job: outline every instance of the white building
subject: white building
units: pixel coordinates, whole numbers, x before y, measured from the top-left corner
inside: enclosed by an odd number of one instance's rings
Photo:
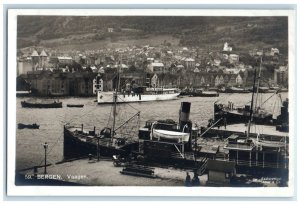
[[[112,28],[108,28],[108,32],[110,33],[114,32],[114,29]]]
[[[152,72],[157,73],[163,73],[164,71],[164,64],[159,62],[154,62],[148,65],[148,69]]]
[[[231,48],[227,42],[224,43],[223,51],[231,52],[232,50],[232,46]]]
[[[235,54],[230,54],[229,57],[229,62],[231,63],[235,63],[239,62],[239,55]]]
[[[154,74],[151,79],[151,87],[159,87],[159,80],[157,74]]]
[[[93,81],[93,93],[96,94],[97,94],[98,91],[103,91],[103,80],[100,74],[99,73]]]
[[[73,59],[71,58],[73,57],[65,56],[61,56],[57,57],[57,58],[59,62],[60,63],[71,64]]]
[[[279,53],[279,49],[275,48],[271,48],[270,55],[273,56],[276,54],[278,55]]]

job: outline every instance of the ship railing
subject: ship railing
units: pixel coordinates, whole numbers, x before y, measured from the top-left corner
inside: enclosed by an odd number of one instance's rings
[[[246,145],[244,145],[236,143],[237,144],[225,144],[224,149],[235,149],[248,150],[252,150],[255,146],[254,144]]]
[[[100,133],[100,131],[104,128],[98,127],[98,128],[94,126],[85,125],[81,124],[72,124],[68,123],[64,125],[66,129],[67,128],[71,128],[75,129],[79,131],[83,131],[87,133],[90,131],[94,131],[95,129],[95,133]]]
[[[253,161],[247,160],[235,160],[231,159],[228,161],[234,162],[237,164],[235,165],[242,166],[256,167],[267,168],[274,168],[283,169],[288,167],[288,163],[287,161],[285,162],[264,162],[252,160]]]

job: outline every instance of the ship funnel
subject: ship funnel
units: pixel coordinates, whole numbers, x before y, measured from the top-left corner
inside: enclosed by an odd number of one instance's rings
[[[179,116],[179,120],[180,126],[184,125],[185,124],[189,121],[189,117],[190,113],[191,103],[189,102],[182,102],[181,105]]]

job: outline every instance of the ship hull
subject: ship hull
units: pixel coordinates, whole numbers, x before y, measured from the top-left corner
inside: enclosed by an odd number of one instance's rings
[[[249,123],[250,112],[250,108],[244,109],[239,109],[241,108],[231,110],[228,108],[221,104],[214,104],[214,117],[215,121],[219,120],[221,118],[225,125],[225,118],[226,120],[226,124]],[[273,119],[273,115],[269,113],[260,114],[256,113],[255,112],[252,116],[252,122],[256,124],[270,125],[274,125],[277,121]]]
[[[21,102],[22,107],[27,108],[62,108],[62,102],[46,103],[31,103],[24,101]]]
[[[64,155],[64,159],[70,159],[84,157],[88,157],[91,153],[94,157],[97,156],[97,143],[85,141],[80,138],[72,131],[66,127],[64,127],[64,149],[63,151]],[[133,150],[131,149],[136,149],[135,144],[136,143],[133,143],[123,147],[116,147],[109,144],[109,138],[106,144],[102,140],[99,144],[99,154],[100,156],[111,157],[114,155],[126,156]]]
[[[170,100],[174,100],[178,98],[179,94],[180,93],[171,93],[167,94],[140,94],[142,95],[136,94],[119,94],[118,96],[117,103],[139,102],[161,101]],[[114,103],[113,97],[114,93],[112,92],[99,92],[97,96],[97,100],[98,104],[110,104]]]
[[[194,96],[192,97],[219,97],[219,93],[196,93],[192,95]]]
[[[220,119],[226,116],[226,124],[231,124],[244,123],[248,123],[249,121],[249,113],[236,113],[228,111],[224,111],[221,113],[215,113],[215,119]],[[256,124],[268,125],[272,125],[274,124],[274,120],[271,114],[266,116],[253,116],[252,122]]]

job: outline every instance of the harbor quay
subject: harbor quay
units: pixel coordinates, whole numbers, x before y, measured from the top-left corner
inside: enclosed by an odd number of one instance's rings
[[[16,181],[16,185],[35,185],[39,184],[48,185],[58,185],[95,186],[174,186],[186,186],[186,177],[187,171],[192,178],[193,176],[193,171],[191,170],[176,169],[171,167],[155,167],[155,178],[139,177],[121,174],[123,167],[115,167],[112,160],[102,157],[100,161],[92,161],[88,159],[80,159],[72,161],[60,162],[56,164],[52,164],[47,167],[47,174],[44,173],[44,167],[39,167],[34,173],[34,169],[29,169],[21,171],[20,170],[18,178]],[[239,175],[244,181],[244,186],[257,186],[257,185],[265,187],[276,187],[281,179],[277,177],[248,177],[245,175]],[[208,175],[206,174],[199,176],[200,183],[196,186],[217,186],[207,183]]]

